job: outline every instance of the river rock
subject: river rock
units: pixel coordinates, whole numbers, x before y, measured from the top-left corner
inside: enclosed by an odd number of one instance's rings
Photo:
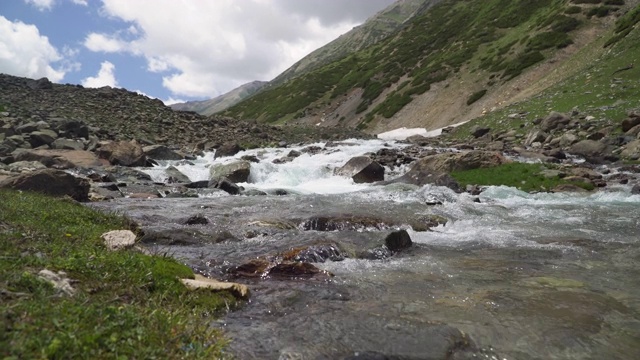
[[[412,242],[411,238],[406,230],[399,230],[393,232],[386,236],[385,240],[385,244],[388,249],[393,252],[397,252],[408,248],[412,246]]]
[[[569,148],[569,152],[573,154],[582,156],[589,159],[603,157],[605,153],[607,146],[603,143],[598,141],[590,140],[583,140],[574,144]]]
[[[629,118],[623,120],[621,124],[622,131],[625,132],[629,131],[629,130],[638,125],[640,125],[640,114],[631,113]]]
[[[241,151],[245,150],[244,148],[237,143],[233,142],[229,142],[224,144],[217,149],[216,150],[214,155],[214,159],[222,157],[226,157],[235,155]]]
[[[188,176],[184,174],[174,166],[169,166],[165,171],[166,175],[168,176],[167,181],[169,183],[190,183],[191,181]]]
[[[65,196],[69,196],[78,201],[88,201],[88,195],[90,188],[89,182],[85,179],[77,178],[63,171],[54,169],[43,169],[13,177],[0,181],[0,188],[8,188],[18,190],[39,192],[47,195],[60,197]]]
[[[108,160],[112,165],[116,165],[134,167],[139,167],[147,165],[147,159],[141,146],[141,145],[134,140],[130,141],[123,141],[111,142],[101,145],[97,152],[97,153],[100,158]]]
[[[36,148],[45,145],[49,145],[53,143],[58,137],[57,133],[55,131],[48,129],[42,129],[42,130],[31,132],[29,135],[29,142],[33,148]]]
[[[639,140],[635,140],[625,145],[621,153],[622,157],[632,160],[636,160],[640,159],[640,138]]]
[[[57,138],[51,145],[52,149],[65,150],[84,150],[85,146],[83,142],[76,140],[69,139],[63,138]]]
[[[170,149],[164,145],[150,145],[142,148],[145,155],[149,158],[156,160],[183,160],[184,156]]]
[[[242,182],[247,182],[248,178],[249,178],[251,165],[249,161],[238,161],[227,164],[219,164],[213,165],[210,169],[210,181],[214,181],[219,182],[223,178],[235,183]]]
[[[557,112],[551,112],[548,116],[541,121],[540,125],[540,129],[544,132],[548,132],[555,129],[564,127],[566,125],[571,121],[571,118],[564,114]]]
[[[335,174],[339,176],[351,177],[355,183],[370,183],[384,180],[384,167],[377,163],[367,156],[358,156],[353,158],[352,158],[342,167],[336,170]]]
[[[15,161],[38,161],[46,166],[60,169],[83,168],[94,168],[103,166],[104,162],[91,152],[82,150],[66,150],[44,149],[40,149],[36,150],[27,150],[19,152],[15,157]]]
[[[471,151],[456,153],[446,153],[429,156],[419,160],[412,168],[412,170],[417,166],[424,169],[428,169],[438,173],[449,173],[453,171],[469,170],[479,168],[486,168],[498,166],[509,162],[501,153],[492,151],[473,150]]]

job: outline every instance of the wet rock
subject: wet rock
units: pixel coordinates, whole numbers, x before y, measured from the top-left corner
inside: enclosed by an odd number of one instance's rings
[[[636,195],[640,194],[640,184],[636,185],[634,185],[631,190],[631,194],[635,194]]]
[[[412,241],[409,235],[406,230],[398,230],[400,231],[395,231],[386,236],[384,241],[387,248],[394,253],[408,248],[412,246]]]
[[[334,275],[322,270],[321,270],[312,264],[303,262],[283,262],[278,264],[277,264],[270,269],[268,273],[269,276],[280,277],[294,278],[307,277],[313,277],[317,275],[325,275],[330,277]]]
[[[88,201],[88,195],[90,188],[89,182],[85,179],[77,178],[61,170],[49,169],[43,169],[13,177],[0,181],[0,188],[8,188],[18,190],[39,192],[47,195],[60,197],[65,196],[69,196],[78,201]]]
[[[411,222],[410,224],[413,230],[417,232],[421,232],[428,231],[432,228],[441,225],[445,225],[448,221],[448,219],[442,216],[433,214],[429,215],[422,216],[416,221]]]
[[[344,166],[336,170],[335,174],[339,176],[351,177],[355,183],[370,183],[384,180],[384,167],[366,156],[359,156],[350,159]]]
[[[237,143],[233,142],[229,142],[224,144],[217,149],[216,150],[214,155],[214,159],[222,157],[226,157],[235,155],[241,151],[245,150],[244,148]]]
[[[210,180],[207,187],[219,189],[224,191],[231,195],[236,195],[241,194],[242,188],[233,182],[228,179],[223,177],[217,181],[215,180]]]
[[[108,160],[113,165],[136,167],[146,166],[147,162],[147,159],[141,146],[135,141],[119,141],[117,142],[110,142],[102,145],[96,152],[100,158]]]
[[[426,157],[422,159],[418,160],[417,164],[412,167],[412,171],[417,166],[423,169],[427,169],[437,173],[448,173],[454,171],[469,170],[479,168],[486,168],[498,166],[510,162],[501,153],[492,151],[473,150],[471,151],[456,153],[445,153]]]
[[[267,272],[269,268],[272,264],[268,260],[264,259],[253,259],[248,262],[238,266],[229,270],[230,273],[236,276],[243,277],[261,277],[266,276]]]
[[[174,166],[169,166],[165,171],[165,172],[167,176],[167,183],[190,183],[191,181],[188,176],[184,174]]]
[[[184,221],[185,226],[186,225],[205,225],[209,224],[209,220],[203,215],[202,214],[198,214],[190,217]]]
[[[170,149],[164,145],[149,145],[151,146],[146,146],[142,148],[145,155],[149,158],[156,160],[183,160],[184,156]]]
[[[185,246],[191,246],[205,243],[206,235],[198,231],[194,231],[193,229],[165,229],[161,230],[143,229],[141,236],[139,241],[144,244],[154,245]]]
[[[209,181],[207,180],[200,180],[202,181],[197,181],[186,183],[184,186],[188,188],[195,189],[200,189],[207,188],[209,185]]]
[[[247,182],[248,178],[249,178],[251,165],[248,161],[238,161],[227,164],[216,164],[210,168],[210,181],[219,181],[223,178],[235,183],[242,182]]]

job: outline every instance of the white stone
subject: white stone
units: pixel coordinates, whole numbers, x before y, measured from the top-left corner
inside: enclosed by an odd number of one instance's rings
[[[136,235],[132,231],[128,230],[115,230],[100,235],[108,249],[114,251],[133,247],[135,243]]]
[[[223,282],[212,279],[207,278],[203,276],[196,274],[194,279],[182,279],[180,280],[188,289],[193,290],[202,289],[206,289],[214,291],[230,291],[235,297],[243,299],[249,297],[249,290],[247,286],[241,284],[229,282]]]

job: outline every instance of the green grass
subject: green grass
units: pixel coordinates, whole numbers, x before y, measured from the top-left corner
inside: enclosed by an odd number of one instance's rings
[[[593,185],[584,183],[572,183],[557,177],[547,178],[541,175],[540,172],[549,168],[541,164],[534,164],[514,162],[490,168],[484,168],[462,171],[456,171],[451,174],[464,188],[467,185],[480,185],[487,186],[492,185],[496,186],[503,185],[517,188],[524,191],[548,191],[561,184],[573,184],[588,190],[593,190]]]
[[[565,67],[556,70],[560,73],[566,72],[574,74],[528,100],[512,104],[504,108],[487,114],[454,129],[450,136],[461,140],[469,137],[469,129],[475,125],[490,127],[494,132],[514,130],[523,136],[533,128],[533,120],[546,117],[551,111],[569,113],[576,108],[582,116],[594,116],[592,123],[598,128],[611,126],[619,130],[619,123],[627,117],[628,110],[640,109],[640,69],[637,65],[632,69],[616,73],[616,71],[636,62],[640,57],[640,28],[632,25],[636,18],[640,19],[640,5],[618,20],[619,27],[608,37],[604,37],[598,42],[576,54],[574,58],[566,63]],[[526,115],[520,118],[509,118],[508,114],[521,113]],[[630,29],[622,38],[617,31],[625,31]],[[609,42],[614,38],[616,42]]]
[[[43,195],[3,190],[0,195],[0,289],[3,293],[0,322],[0,357],[7,359],[53,359],[140,358],[171,359],[176,358],[207,359],[221,356],[225,341],[219,332],[210,328],[210,316],[235,303],[231,295],[187,291],[178,279],[194,276],[191,269],[168,257],[150,256],[134,251],[108,252],[101,242],[100,235],[109,230],[130,228],[131,224],[123,217],[100,213],[69,200],[49,198]],[[65,271],[76,291],[75,296],[61,296],[50,284],[38,278],[37,273],[44,268],[54,271]]]

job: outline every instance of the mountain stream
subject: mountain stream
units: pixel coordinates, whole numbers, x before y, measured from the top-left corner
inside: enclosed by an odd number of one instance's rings
[[[238,359],[635,359],[640,358],[640,195],[631,195],[630,188],[622,185],[587,194],[559,193],[529,194],[510,187],[490,187],[479,195],[457,194],[447,188],[430,186],[356,184],[350,179],[332,174],[351,157],[402,144],[377,140],[352,140],[315,153],[304,153],[287,163],[275,164],[271,161],[284,156],[292,149],[256,149],[241,152],[233,157],[215,159],[211,153],[191,162],[166,162],[157,167],[143,169],[157,181],[166,181],[165,167],[173,164],[193,181],[208,179],[210,164],[236,160],[249,154],[261,160],[252,164],[248,183],[238,184],[261,196],[232,196],[220,191],[202,191],[198,198],[119,199],[94,205],[99,209],[122,212],[140,223],[145,231],[187,235],[188,240],[148,246],[154,251],[170,254],[207,276],[247,284],[251,291],[250,300],[239,309],[227,313],[213,323],[229,337],[229,354]],[[294,249],[306,249],[307,261],[323,271],[313,276],[263,276],[251,278],[231,276],[229,270],[257,258],[278,259]],[[376,248],[391,231],[405,229],[414,243],[410,248],[377,259],[352,256],[359,251]],[[185,219],[196,216],[207,219],[207,224],[184,225]],[[407,171],[402,167],[386,170],[389,180]]]

